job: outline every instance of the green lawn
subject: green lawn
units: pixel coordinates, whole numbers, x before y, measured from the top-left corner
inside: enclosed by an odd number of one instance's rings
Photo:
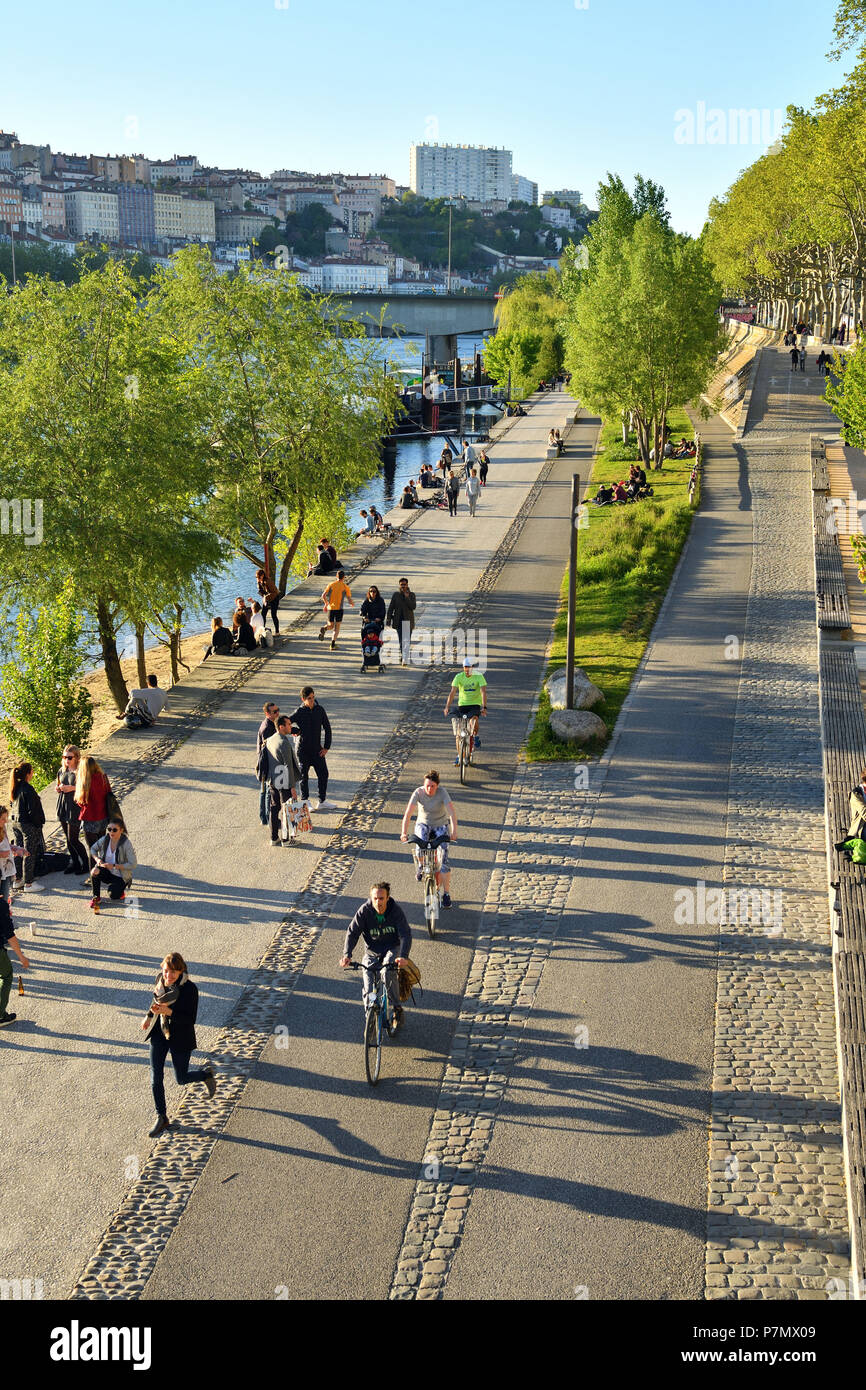
[[[688,484],[694,460],[666,460],[662,471],[648,471],[648,482],[654,489],[654,497],[632,505],[602,508],[588,506],[589,528],[578,530],[578,574],[575,661],[605,694],[605,702],[594,708],[612,732],[691,525],[692,511],[688,499]],[[581,760],[599,755],[606,741],[597,740],[587,745],[559,741],[549,728],[550,705],[545,692],[526,748],[527,760]],[[605,459],[605,447],[621,442],[620,426],[615,423],[603,425],[591,476],[593,494],[599,483],[628,478],[628,463]],[[566,667],[567,572],[563,580],[548,675]],[[693,429],[683,409],[667,413],[674,442],[684,435],[691,440]]]

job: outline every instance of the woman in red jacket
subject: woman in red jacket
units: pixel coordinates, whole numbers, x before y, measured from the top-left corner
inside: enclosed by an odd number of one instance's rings
[[[105,833],[108,820],[107,795],[110,788],[110,781],[94,757],[87,757],[80,760],[78,769],[74,799],[77,805],[81,808],[80,819],[88,847],[92,847]]]

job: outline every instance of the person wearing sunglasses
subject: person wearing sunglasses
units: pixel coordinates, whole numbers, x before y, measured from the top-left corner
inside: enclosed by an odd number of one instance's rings
[[[137,865],[137,860],[123,823],[119,818],[115,817],[108,822],[105,835],[93,844],[90,851],[93,863],[91,872],[92,896],[90,906],[94,912],[99,912],[102,885],[106,887],[112,901],[124,901],[126,889],[131,885],[133,872]]]
[[[56,814],[62,828],[70,858],[70,865],[63,871],[67,874],[87,874],[89,870],[88,855],[80,839],[81,822],[79,818],[80,809],[75,803],[74,799],[80,755],[80,750],[77,745],[67,744],[63,751],[61,765],[55,784],[57,799]]]

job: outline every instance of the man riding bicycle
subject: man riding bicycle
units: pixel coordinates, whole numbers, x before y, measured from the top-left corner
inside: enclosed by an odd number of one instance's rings
[[[450,843],[456,843],[457,821],[455,809],[445,788],[441,786],[438,771],[431,769],[425,776],[424,783],[413,792],[407,804],[402,821],[400,838],[403,843],[408,842],[408,830],[413,808],[417,807],[416,836],[425,843],[435,843],[450,828]],[[448,855],[449,844],[445,843],[442,847],[443,856],[441,866],[436,875],[436,885],[443,888],[442,905],[447,908],[451,908],[450,885],[450,867]],[[413,845],[413,853],[416,865],[416,879],[420,881],[423,874],[419,850]]]
[[[353,949],[359,938],[363,938],[367,949],[362,961],[363,1001],[366,1013],[374,1004],[377,991],[377,974],[380,967],[392,964],[399,968],[409,958],[411,943],[411,931],[405,914],[390,894],[390,885],[385,881],[371,885],[369,899],[356,912],[346,933],[343,955],[340,962],[342,968],[349,969]],[[397,1024],[403,1020],[403,1009],[400,1005],[397,969],[385,970],[385,980]]]
[[[455,736],[456,754],[454,765],[458,767],[460,760],[460,718],[464,716],[470,721],[470,732],[474,737],[475,747],[480,748],[481,742],[478,732],[478,716],[487,714],[487,681],[480,671],[473,672],[474,661],[468,655],[463,661],[463,670],[455,675],[447,699],[444,712],[447,717],[456,692],[458,697],[457,713],[452,719],[452,728]]]

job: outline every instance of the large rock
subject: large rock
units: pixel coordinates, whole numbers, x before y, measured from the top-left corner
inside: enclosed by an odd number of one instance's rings
[[[554,735],[563,740],[573,740],[581,743],[585,743],[596,737],[606,737],[607,727],[600,717],[590,711],[582,710],[553,710],[550,717],[550,725]]]
[[[574,709],[587,709],[604,700],[604,693],[590,681],[585,672],[580,668],[576,668],[574,680]],[[566,675],[564,671],[551,677],[545,685],[553,709],[564,709],[566,701]]]

